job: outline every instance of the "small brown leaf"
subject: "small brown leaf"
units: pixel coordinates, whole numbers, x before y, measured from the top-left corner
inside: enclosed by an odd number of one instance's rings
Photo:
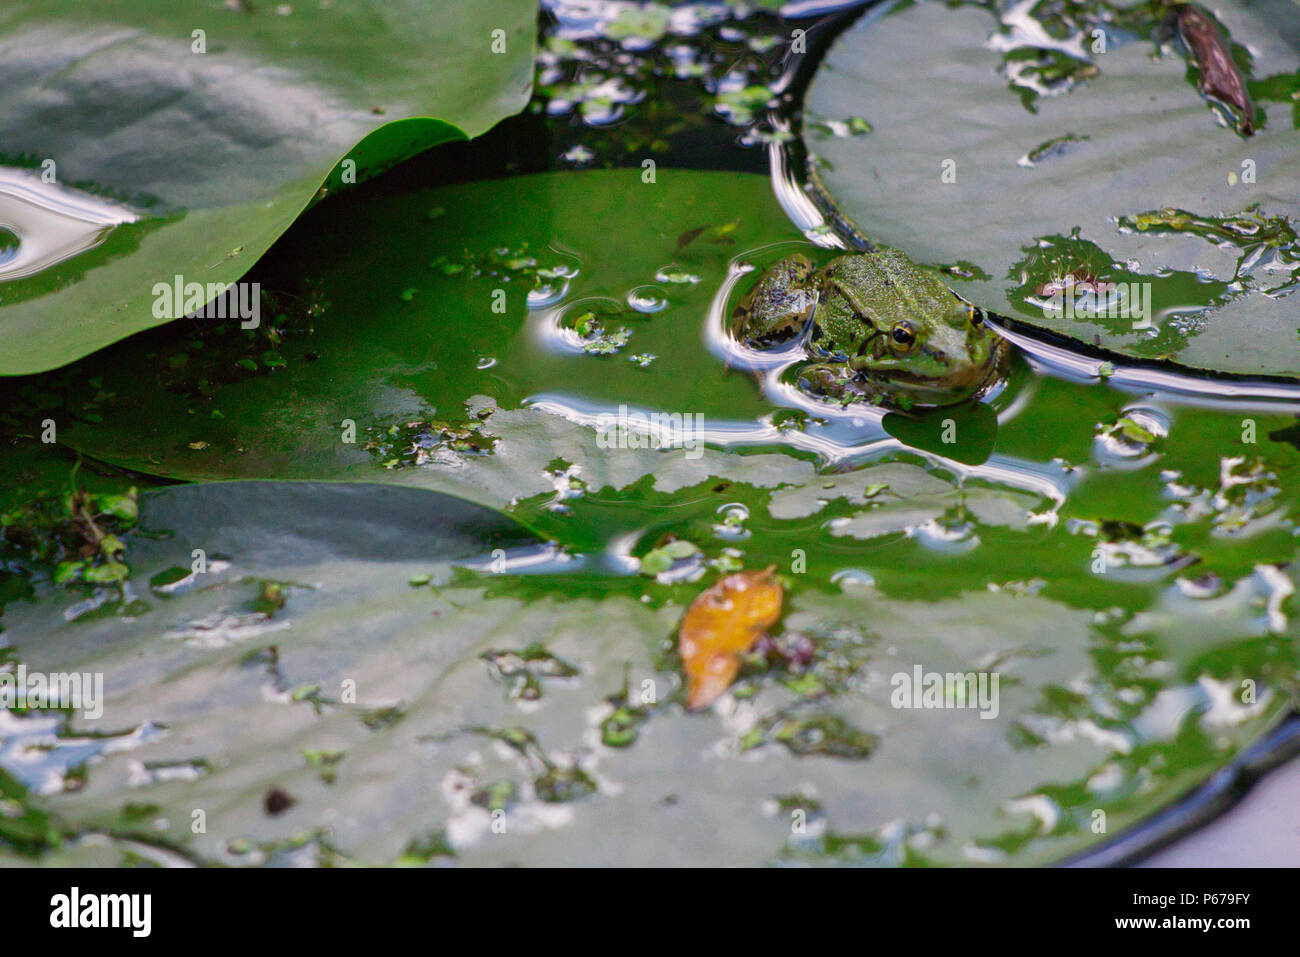
[[[707,227],[701,226],[684,232],[677,238],[676,252],[680,252],[703,233]]]
[[[711,704],[730,686],[740,668],[740,655],[749,650],[781,614],[783,589],[774,576],[774,566],[762,571],[740,572],[728,576],[699,595],[687,610],[679,627],[679,649],[687,679],[687,708],[697,710]]]
[[[1178,29],[1199,70],[1198,86],[1202,93],[1223,103],[1238,115],[1238,126],[1243,137],[1254,134],[1254,107],[1243,77],[1232,57],[1230,42],[1213,18],[1194,5],[1186,4],[1178,8]]]

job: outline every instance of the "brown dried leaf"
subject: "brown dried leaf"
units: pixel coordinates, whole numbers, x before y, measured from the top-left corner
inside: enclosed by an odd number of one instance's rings
[[[1199,70],[1198,86],[1202,93],[1223,103],[1238,115],[1238,127],[1243,136],[1251,136],[1254,131],[1254,107],[1244,79],[1232,58],[1230,42],[1213,18],[1191,3],[1178,8],[1178,26],[1182,37],[1193,57]]]
[[[730,686],[740,668],[740,655],[748,651],[781,614],[783,589],[774,576],[775,565],[762,571],[739,572],[728,576],[699,595],[687,610],[679,627],[679,649],[687,678],[687,708],[695,710],[708,706]]]

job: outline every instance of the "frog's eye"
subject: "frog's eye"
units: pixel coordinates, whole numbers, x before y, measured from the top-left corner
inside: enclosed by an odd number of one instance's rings
[[[915,344],[916,338],[915,330],[909,322],[901,321],[894,324],[891,330],[891,337],[900,351],[908,351]]]
[[[970,316],[970,321],[973,326],[978,327],[982,325],[984,321],[984,315],[982,311],[973,306],[969,306]]]

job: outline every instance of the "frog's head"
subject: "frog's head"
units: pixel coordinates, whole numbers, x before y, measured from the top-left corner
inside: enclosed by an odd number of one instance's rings
[[[999,376],[1007,352],[1003,339],[986,326],[982,312],[952,292],[935,274],[921,269],[899,251],[881,246],[870,253],[838,258],[826,268],[822,300],[815,318],[821,331],[838,330],[829,336],[831,349],[846,358],[849,368],[868,378],[879,392],[908,404],[951,405],[979,394]]]

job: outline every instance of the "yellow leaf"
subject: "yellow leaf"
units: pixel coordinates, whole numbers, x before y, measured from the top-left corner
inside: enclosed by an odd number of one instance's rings
[[[780,616],[783,596],[782,585],[775,579],[774,566],[762,571],[740,572],[728,576],[699,595],[687,610],[679,627],[679,649],[687,679],[687,707],[696,710],[710,704],[730,686],[740,668],[740,658]]]

